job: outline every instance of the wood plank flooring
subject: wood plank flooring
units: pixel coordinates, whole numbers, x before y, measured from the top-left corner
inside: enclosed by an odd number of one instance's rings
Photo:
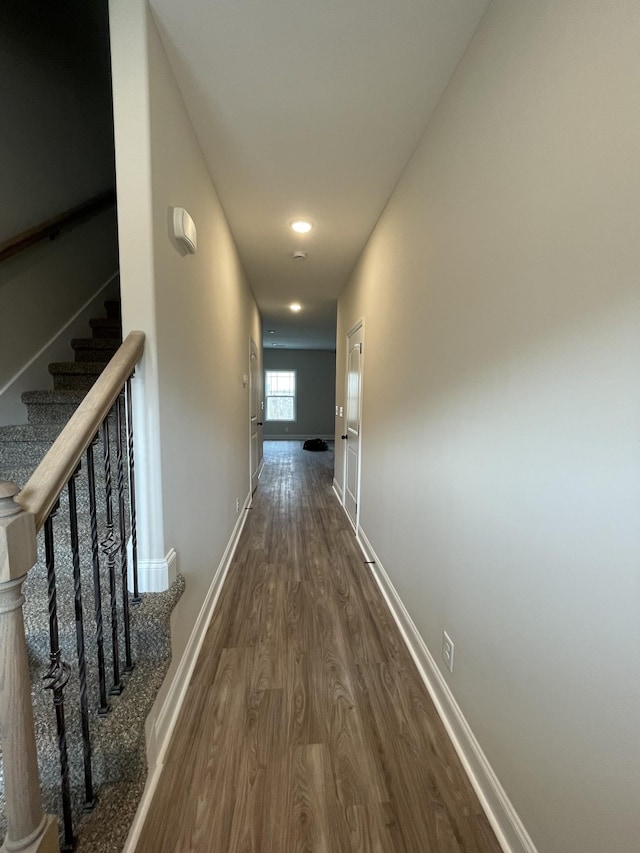
[[[137,849],[138,853],[205,851],[212,853],[499,853],[500,849],[360,551],[345,516],[332,491],[333,454],[304,452],[299,442],[266,442],[264,471],[236,553],[205,640]]]

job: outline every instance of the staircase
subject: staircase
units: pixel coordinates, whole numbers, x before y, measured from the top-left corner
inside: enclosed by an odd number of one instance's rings
[[[83,398],[117,350],[122,340],[122,329],[120,315],[120,301],[108,300],[105,304],[106,316],[89,321],[93,336],[88,338],[73,339],[71,343],[75,353],[75,361],[51,363],[48,369],[53,378],[53,390],[26,391],[22,396],[28,415],[28,424],[0,427],[0,480],[10,480],[21,486],[25,484]]]
[[[143,595],[141,603],[131,608],[131,644],[134,669],[120,678],[124,687],[120,695],[108,695],[110,712],[100,715],[96,712],[100,704],[95,647],[96,630],[87,477],[82,469],[76,479],[83,613],[88,675],[93,785],[98,803],[85,817],[85,791],[76,643],[76,619],[68,520],[69,498],[65,488],[55,520],[58,611],[61,657],[73,670],[64,692],[70,769],[71,795],[77,850],[112,852],[121,851],[146,779],[145,721],[170,662],[170,614],[184,587],[181,576],[166,593]],[[22,397],[28,413],[28,424],[0,427],[0,479],[24,485],[123,340],[119,301],[106,301],[106,316],[89,321],[93,336],[71,341],[76,361],[50,364],[54,390],[27,391]],[[23,588],[26,599],[24,610],[38,748],[38,758],[45,811],[62,817],[59,752],[51,691],[43,689],[42,680],[50,665],[48,598],[43,535],[39,536],[38,563],[30,572]],[[109,576],[103,570],[100,585],[105,621],[104,629],[107,688],[113,684],[113,651],[107,614],[109,607]],[[102,538],[105,529],[106,503],[104,491],[98,491],[98,525]],[[0,771],[0,840],[5,833],[3,776]],[[112,464],[116,457],[115,429],[111,430],[110,442]],[[96,464],[102,464],[102,446],[95,446]],[[122,625],[122,604],[118,603],[118,618]]]

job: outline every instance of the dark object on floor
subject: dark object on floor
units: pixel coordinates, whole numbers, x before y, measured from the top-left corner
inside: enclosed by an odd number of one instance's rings
[[[324,451],[328,450],[327,442],[319,438],[311,439],[305,441],[303,445],[303,450],[316,451]]]

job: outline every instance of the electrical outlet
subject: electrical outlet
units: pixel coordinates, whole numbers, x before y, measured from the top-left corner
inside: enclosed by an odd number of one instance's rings
[[[445,630],[443,633],[443,639],[442,656],[449,671],[453,673],[454,653],[454,644]]]
[[[236,498],[236,512],[239,513],[240,509],[240,499],[238,498]]]

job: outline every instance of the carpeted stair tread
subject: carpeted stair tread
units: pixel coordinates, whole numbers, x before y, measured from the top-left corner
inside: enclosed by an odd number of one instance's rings
[[[98,376],[104,369],[105,365],[100,362],[51,362],[48,367],[49,373],[55,376],[60,374],[79,375],[85,375]]]
[[[0,459],[0,480],[14,483],[23,489],[39,463],[28,465],[22,465],[17,462],[7,462],[6,466]]]
[[[4,469],[18,465],[26,467],[33,465],[35,468],[44,457],[53,443],[54,439],[48,442],[44,441],[25,441],[3,442],[0,439],[0,469]]]
[[[120,344],[120,340],[113,338],[82,338],[72,340],[71,344],[74,351],[76,362],[99,362],[104,364],[109,361],[117,351]]]
[[[53,390],[24,392],[21,397],[22,401],[27,407],[30,425],[49,425],[58,424],[60,420],[57,409],[73,412],[86,396],[86,391],[82,391],[77,390]],[[40,419],[36,420],[32,419],[32,413],[37,414]],[[64,420],[68,420],[69,413]],[[46,419],[49,411],[50,417]]]
[[[22,402],[27,406],[29,424],[65,424],[86,395],[86,391],[72,390],[43,390],[24,392],[21,397]]]
[[[72,339],[71,344],[72,348],[76,350],[81,349],[108,349],[110,350],[117,349],[118,344],[114,342],[113,338],[76,338]]]
[[[78,390],[89,391],[106,366],[104,362],[54,362],[49,364],[49,372],[53,377],[55,390]]]
[[[26,424],[23,428],[43,428],[47,431],[39,438],[35,432],[33,437],[28,435],[11,440],[4,440],[0,434],[0,468],[2,472],[16,469],[25,470],[34,469],[42,460],[57,438],[64,425],[60,424]],[[117,455],[117,447],[115,422],[112,416],[109,423],[114,425],[110,430],[110,441],[109,446],[114,472],[114,477],[118,475],[115,470]],[[94,448],[94,466],[99,473],[103,470],[103,443],[100,435],[99,439]],[[122,456],[126,468],[128,450],[125,436],[122,436]],[[83,453],[80,469],[84,469],[86,457]],[[77,486],[81,489],[84,484],[80,479]]]
[[[90,325],[93,331],[94,338],[111,338],[122,339],[122,330],[121,323],[118,319],[110,318],[99,318],[90,320]]]
[[[58,405],[73,404],[78,405],[86,395],[76,391],[37,390],[24,392],[21,396],[22,402],[26,405]]]
[[[21,443],[22,442],[53,442],[60,432],[60,426],[56,424],[18,424],[20,425],[0,426],[0,443],[11,442]]]

